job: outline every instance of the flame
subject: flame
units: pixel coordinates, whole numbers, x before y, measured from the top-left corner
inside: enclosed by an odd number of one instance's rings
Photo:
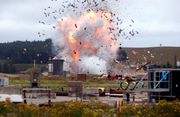
[[[72,57],[73,56],[74,63],[77,64],[78,61],[80,56],[80,51],[78,50],[74,50]]]
[[[110,47],[115,48],[118,46],[110,39],[113,37],[111,33],[110,35],[108,31],[108,28],[111,27],[111,24],[108,18],[112,17],[111,16],[110,13],[104,12],[101,11],[97,12],[90,11],[90,12],[85,13],[78,18],[65,17],[63,21],[59,21],[58,24],[60,30],[66,38],[66,43],[65,47],[68,48],[68,52],[65,52],[69,55],[68,56],[73,59],[73,63],[76,64],[77,64],[81,56],[86,56],[95,55],[101,50],[101,46],[104,45],[111,45],[111,47],[109,46],[106,47],[108,48],[104,51],[111,51]],[[71,53],[72,54],[69,54],[67,53]],[[107,59],[106,56],[105,59]]]
[[[74,39],[71,31],[70,33],[69,31],[68,38],[69,43],[73,44],[77,43],[77,40]]]
[[[91,19],[92,19],[96,18],[96,14],[92,11],[91,11],[84,16],[87,17]]]

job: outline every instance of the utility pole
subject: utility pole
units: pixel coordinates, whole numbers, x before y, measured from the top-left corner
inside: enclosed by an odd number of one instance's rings
[[[36,64],[36,60],[34,58],[34,69],[35,71]]]

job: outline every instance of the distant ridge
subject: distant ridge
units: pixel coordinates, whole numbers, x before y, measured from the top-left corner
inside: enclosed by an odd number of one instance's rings
[[[168,61],[171,65],[174,65],[175,59],[175,55],[176,57],[176,59],[180,61],[180,47],[155,47],[139,48],[134,48],[128,47],[126,48],[122,48],[127,52],[129,59],[129,61],[132,62],[137,62],[148,61],[152,61],[152,63],[157,64],[167,64]]]

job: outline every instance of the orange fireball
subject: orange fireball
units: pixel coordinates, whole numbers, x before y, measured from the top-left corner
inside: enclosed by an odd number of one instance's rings
[[[96,13],[92,11],[85,13],[80,17],[70,18],[72,17],[67,17],[62,20],[58,22],[59,30],[62,34],[63,33],[64,38],[66,38],[65,46],[68,56],[73,59],[73,63],[76,64],[78,63],[79,59],[83,56],[98,56],[104,51],[111,53],[112,53],[116,52],[113,50],[116,49],[118,47],[116,43],[112,40],[112,38],[116,38],[110,33],[111,22],[109,20],[110,16],[111,17],[110,13],[100,11]],[[106,47],[107,48],[102,48],[102,47]],[[103,58],[103,57],[104,56],[100,57]]]

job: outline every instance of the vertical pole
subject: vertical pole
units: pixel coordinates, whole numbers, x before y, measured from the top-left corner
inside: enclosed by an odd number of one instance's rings
[[[123,104],[123,100],[121,100],[120,103],[120,107],[119,111],[121,112]]]
[[[128,105],[130,100],[130,95],[128,91],[126,94],[126,97],[127,99],[126,100]]]
[[[135,94],[133,94],[133,102],[135,102]]]
[[[48,99],[49,97],[48,101],[48,105],[51,106],[51,90],[48,90]]]
[[[154,70],[153,75],[153,90],[155,88],[156,84],[156,72]]]
[[[76,97],[76,103],[78,99],[78,93],[77,95],[78,91],[77,87],[75,87]]]
[[[34,58],[34,71],[35,69],[36,60]]]
[[[23,90],[23,96],[25,105],[27,103],[26,98],[26,90]]]

